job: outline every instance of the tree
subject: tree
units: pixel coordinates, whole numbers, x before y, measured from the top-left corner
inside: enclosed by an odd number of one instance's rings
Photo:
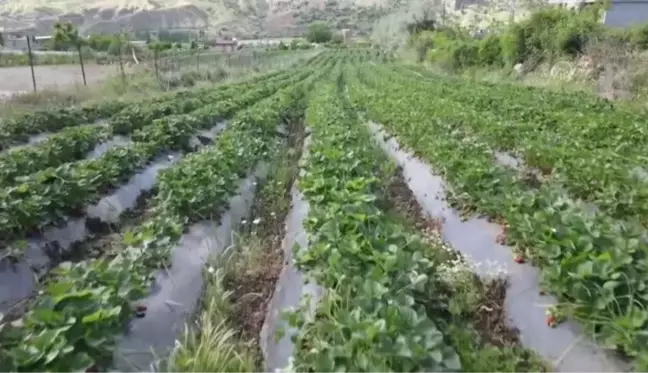
[[[332,32],[327,24],[320,22],[314,22],[309,25],[306,37],[308,41],[316,43],[324,43],[329,42],[332,38]]]
[[[79,36],[77,28],[69,22],[57,22],[54,27],[53,44],[55,49],[59,48],[68,49],[69,47],[73,47],[77,48],[84,84],[87,85],[81,48],[85,41]]]
[[[79,37],[77,28],[69,22],[57,22],[54,26],[54,34],[52,38],[53,41],[54,49],[59,50],[64,50],[73,47],[76,49],[80,48],[81,40]]]

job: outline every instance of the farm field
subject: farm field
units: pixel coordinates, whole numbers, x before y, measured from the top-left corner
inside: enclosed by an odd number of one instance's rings
[[[325,50],[298,66],[235,83],[176,91],[132,103],[120,100],[36,111],[0,121],[0,315],[0,371],[170,371],[174,372],[259,371],[622,371],[647,369],[646,218],[648,172],[642,151],[644,112],[588,96],[523,87],[469,82],[383,61],[370,49]]]

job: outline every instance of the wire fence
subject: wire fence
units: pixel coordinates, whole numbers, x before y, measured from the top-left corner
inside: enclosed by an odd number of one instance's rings
[[[55,52],[33,51],[25,53],[0,53],[0,99],[5,99],[17,94],[47,90],[62,90],[100,82],[111,77],[120,76],[127,82],[129,75],[147,71],[154,74],[161,85],[171,88],[180,85],[191,85],[191,80],[203,80],[218,81],[228,77],[256,71],[274,69],[293,62],[301,56],[312,54],[317,51],[309,50],[287,50],[258,48],[245,48],[235,51],[226,51],[210,49],[174,49],[160,53],[140,48],[132,48],[116,56],[104,53],[72,52]],[[15,59],[26,59],[27,67],[23,63],[17,64]],[[6,62],[10,57],[13,62]]]

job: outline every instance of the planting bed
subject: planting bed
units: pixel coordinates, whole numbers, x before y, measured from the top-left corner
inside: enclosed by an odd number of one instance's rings
[[[628,209],[624,217],[604,206],[616,203],[611,199],[590,198],[583,200],[569,186],[586,182],[562,166],[572,163],[586,169],[585,163],[597,159],[597,171],[590,166],[593,175],[613,168],[629,170],[623,162],[606,158],[608,138],[580,140],[578,136],[567,135],[572,125],[556,120],[544,130],[532,120],[521,122],[522,114],[504,133],[501,127],[513,120],[501,109],[498,122],[491,113],[496,106],[469,99],[475,91],[504,108],[506,104],[497,100],[504,95],[511,106],[532,106],[523,89],[513,87],[469,85],[449,78],[440,78],[442,90],[431,81],[425,81],[398,68],[391,72],[379,65],[361,72],[350,93],[354,101],[372,119],[381,123],[421,160],[429,162],[446,183],[445,197],[452,206],[465,212],[476,211],[503,225],[505,231],[497,239],[512,246],[507,252],[518,262],[531,261],[542,269],[539,279],[543,291],[554,293],[561,301],[558,306],[548,307],[552,302],[544,301],[552,324],[568,316],[580,322],[596,340],[599,349],[617,350],[635,359],[636,367],[642,366],[645,357],[643,340],[645,312],[642,299],[644,271],[645,235],[639,216]],[[544,352],[539,345],[543,343],[541,335],[531,330],[527,319],[527,344],[548,358],[556,361],[557,369],[584,369],[585,363],[570,364],[567,358],[575,350],[572,344],[558,348],[564,342],[577,336],[570,325],[565,325],[547,338]],[[511,157],[496,156],[498,150],[510,149],[496,144],[492,133],[499,132],[500,143],[517,139],[528,128],[537,131],[537,140],[526,142],[525,148],[556,158],[556,169],[551,173],[541,172],[543,165],[519,156],[516,163]],[[593,132],[610,126],[603,118],[612,116],[611,104],[567,95],[566,102],[578,100],[600,111],[590,113],[589,130]],[[619,205],[639,194],[644,185],[634,184],[637,189],[625,192],[612,186],[598,184],[599,195],[615,195]],[[593,364],[591,370],[621,370],[626,364],[615,357],[598,360],[583,354],[582,359]],[[589,147],[589,152],[563,153],[552,147],[558,137],[559,132],[563,142],[572,141],[572,148]],[[503,251],[494,248],[478,253],[484,259],[499,259]],[[587,117],[588,111],[576,115],[574,107],[556,104],[557,110],[572,110],[570,118]],[[619,117],[634,115],[629,108],[619,107]],[[529,303],[543,303],[542,297],[527,294]],[[578,343],[589,345],[588,336],[578,337]],[[473,236],[462,231],[463,241]],[[532,313],[518,309],[526,318]],[[439,177],[435,189],[442,190]],[[451,241],[452,233],[450,229],[446,235]],[[620,136],[613,141],[627,141]],[[527,267],[524,276],[532,274]],[[548,101],[555,94],[546,94]]]
[[[648,368],[644,337],[646,330],[646,248],[643,169],[641,111],[587,97],[504,85],[478,84],[378,61],[379,54],[364,48],[322,52],[303,65],[240,83],[175,92],[133,103],[111,102],[36,112],[0,121],[0,241],[3,247],[0,268],[0,369],[4,371],[261,371],[620,371]]]
[[[74,117],[88,108],[72,109],[15,119],[1,123],[8,128],[18,128],[20,121],[33,129],[12,131],[19,135],[70,127],[42,142],[3,153],[5,186],[1,195],[3,253],[0,301],[4,318],[0,362],[3,370],[58,371],[108,368],[112,360],[111,347],[126,326],[138,301],[146,295],[156,268],[163,268],[174,261],[168,255],[187,225],[215,216],[235,191],[239,180],[266,156],[268,143],[259,132],[261,123],[267,127],[264,133],[272,135],[285,110],[278,103],[288,102],[329,60],[324,55],[297,70],[271,75],[252,82],[174,95],[154,100],[147,106],[124,105],[96,133],[74,126],[89,121],[87,116],[81,119]],[[165,282],[158,278],[154,283],[159,286]],[[137,214],[146,215],[146,219],[137,219]],[[221,121],[235,114],[230,122]],[[142,329],[135,323],[132,330]],[[37,164],[26,162],[26,156]]]

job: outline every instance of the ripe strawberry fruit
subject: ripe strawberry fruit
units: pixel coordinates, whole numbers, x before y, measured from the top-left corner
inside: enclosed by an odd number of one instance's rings
[[[550,315],[551,316],[547,316],[546,321],[547,325],[553,328],[556,327],[557,323],[557,321],[555,317]]]
[[[140,318],[141,318],[145,317],[147,309],[147,306],[143,305],[137,305],[135,308],[135,317]]]
[[[523,256],[519,255],[517,255],[516,257],[515,255],[514,261],[519,264],[521,264],[525,263],[525,260]]]

